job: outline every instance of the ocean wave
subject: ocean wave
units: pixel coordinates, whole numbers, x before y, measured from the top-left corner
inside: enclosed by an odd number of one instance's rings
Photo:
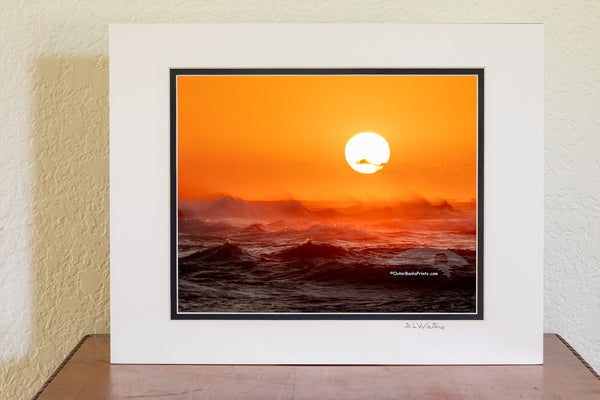
[[[229,231],[234,227],[226,222],[224,222],[219,220],[215,221],[209,219],[197,218],[189,218],[185,219],[178,219],[178,228],[179,234],[197,235],[205,233],[217,233],[225,231]]]
[[[435,265],[464,266],[468,264],[468,262],[464,258],[452,251],[443,249],[424,247],[421,248],[411,248],[397,253],[392,262],[395,265]]]
[[[210,247],[204,250],[195,252],[184,257],[179,258],[180,265],[184,265],[196,264],[200,262],[228,262],[249,260],[254,258],[251,254],[243,249],[239,246],[232,244],[230,240],[226,240],[218,245]]]
[[[268,229],[263,224],[259,223],[254,223],[244,227],[241,231],[242,233],[247,234],[259,234],[268,232]]]
[[[293,238],[297,241],[306,238],[321,242],[334,242],[340,244],[368,242],[373,243],[384,241],[384,238],[366,229],[346,225],[328,224],[313,224],[306,228],[285,227],[276,233],[279,235],[285,235],[286,237]]]
[[[259,219],[265,220],[292,219],[302,219],[311,217],[310,211],[303,206],[300,202],[295,200],[279,201],[251,202],[230,196],[223,196],[219,198],[210,200],[179,200],[179,215],[213,219],[224,218]]]
[[[300,245],[275,253],[274,256],[283,259],[300,259],[323,258],[328,259],[348,256],[348,251],[341,247],[325,243],[315,244],[309,239]]]

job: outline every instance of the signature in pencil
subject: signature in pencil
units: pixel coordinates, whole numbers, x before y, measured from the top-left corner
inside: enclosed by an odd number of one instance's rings
[[[436,322],[429,322],[413,321],[411,322],[406,322],[404,326],[405,329],[410,329],[431,330],[445,330],[446,326],[443,324]]]

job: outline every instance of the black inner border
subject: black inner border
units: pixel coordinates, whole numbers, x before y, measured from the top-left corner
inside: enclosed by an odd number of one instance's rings
[[[183,68],[170,68],[170,234],[171,264],[170,268],[171,320],[484,320],[483,292],[484,284],[483,270],[484,254],[484,97],[484,68],[238,68],[209,69]],[[207,313],[179,314],[177,308],[177,251],[177,210],[178,206],[177,191],[177,77],[185,75],[350,75],[477,75],[478,85],[477,188],[477,216],[478,220],[477,231],[477,314],[412,314],[390,313],[357,314],[349,313],[338,314],[326,313],[319,314],[307,313]]]

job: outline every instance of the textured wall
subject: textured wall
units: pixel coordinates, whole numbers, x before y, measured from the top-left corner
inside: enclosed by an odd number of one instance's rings
[[[596,369],[600,371],[600,219],[600,41],[600,3],[596,0],[496,1],[473,0],[375,1],[340,0],[324,1],[137,0],[123,1],[30,0],[25,2],[6,2],[0,9],[0,183],[0,399],[29,399],[84,334],[109,331],[108,266],[109,243],[108,238],[108,23],[118,22],[544,22],[546,32],[546,172],[545,331],[561,333]]]

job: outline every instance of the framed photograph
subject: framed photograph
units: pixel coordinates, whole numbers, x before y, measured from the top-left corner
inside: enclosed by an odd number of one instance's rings
[[[438,320],[483,319],[483,208],[484,68],[427,68],[247,69],[171,69],[171,177],[171,233],[172,319],[413,319]]]
[[[252,364],[531,364],[543,362],[543,27],[535,24],[462,25],[338,24],[146,24],[110,26],[110,120],[111,363]]]

